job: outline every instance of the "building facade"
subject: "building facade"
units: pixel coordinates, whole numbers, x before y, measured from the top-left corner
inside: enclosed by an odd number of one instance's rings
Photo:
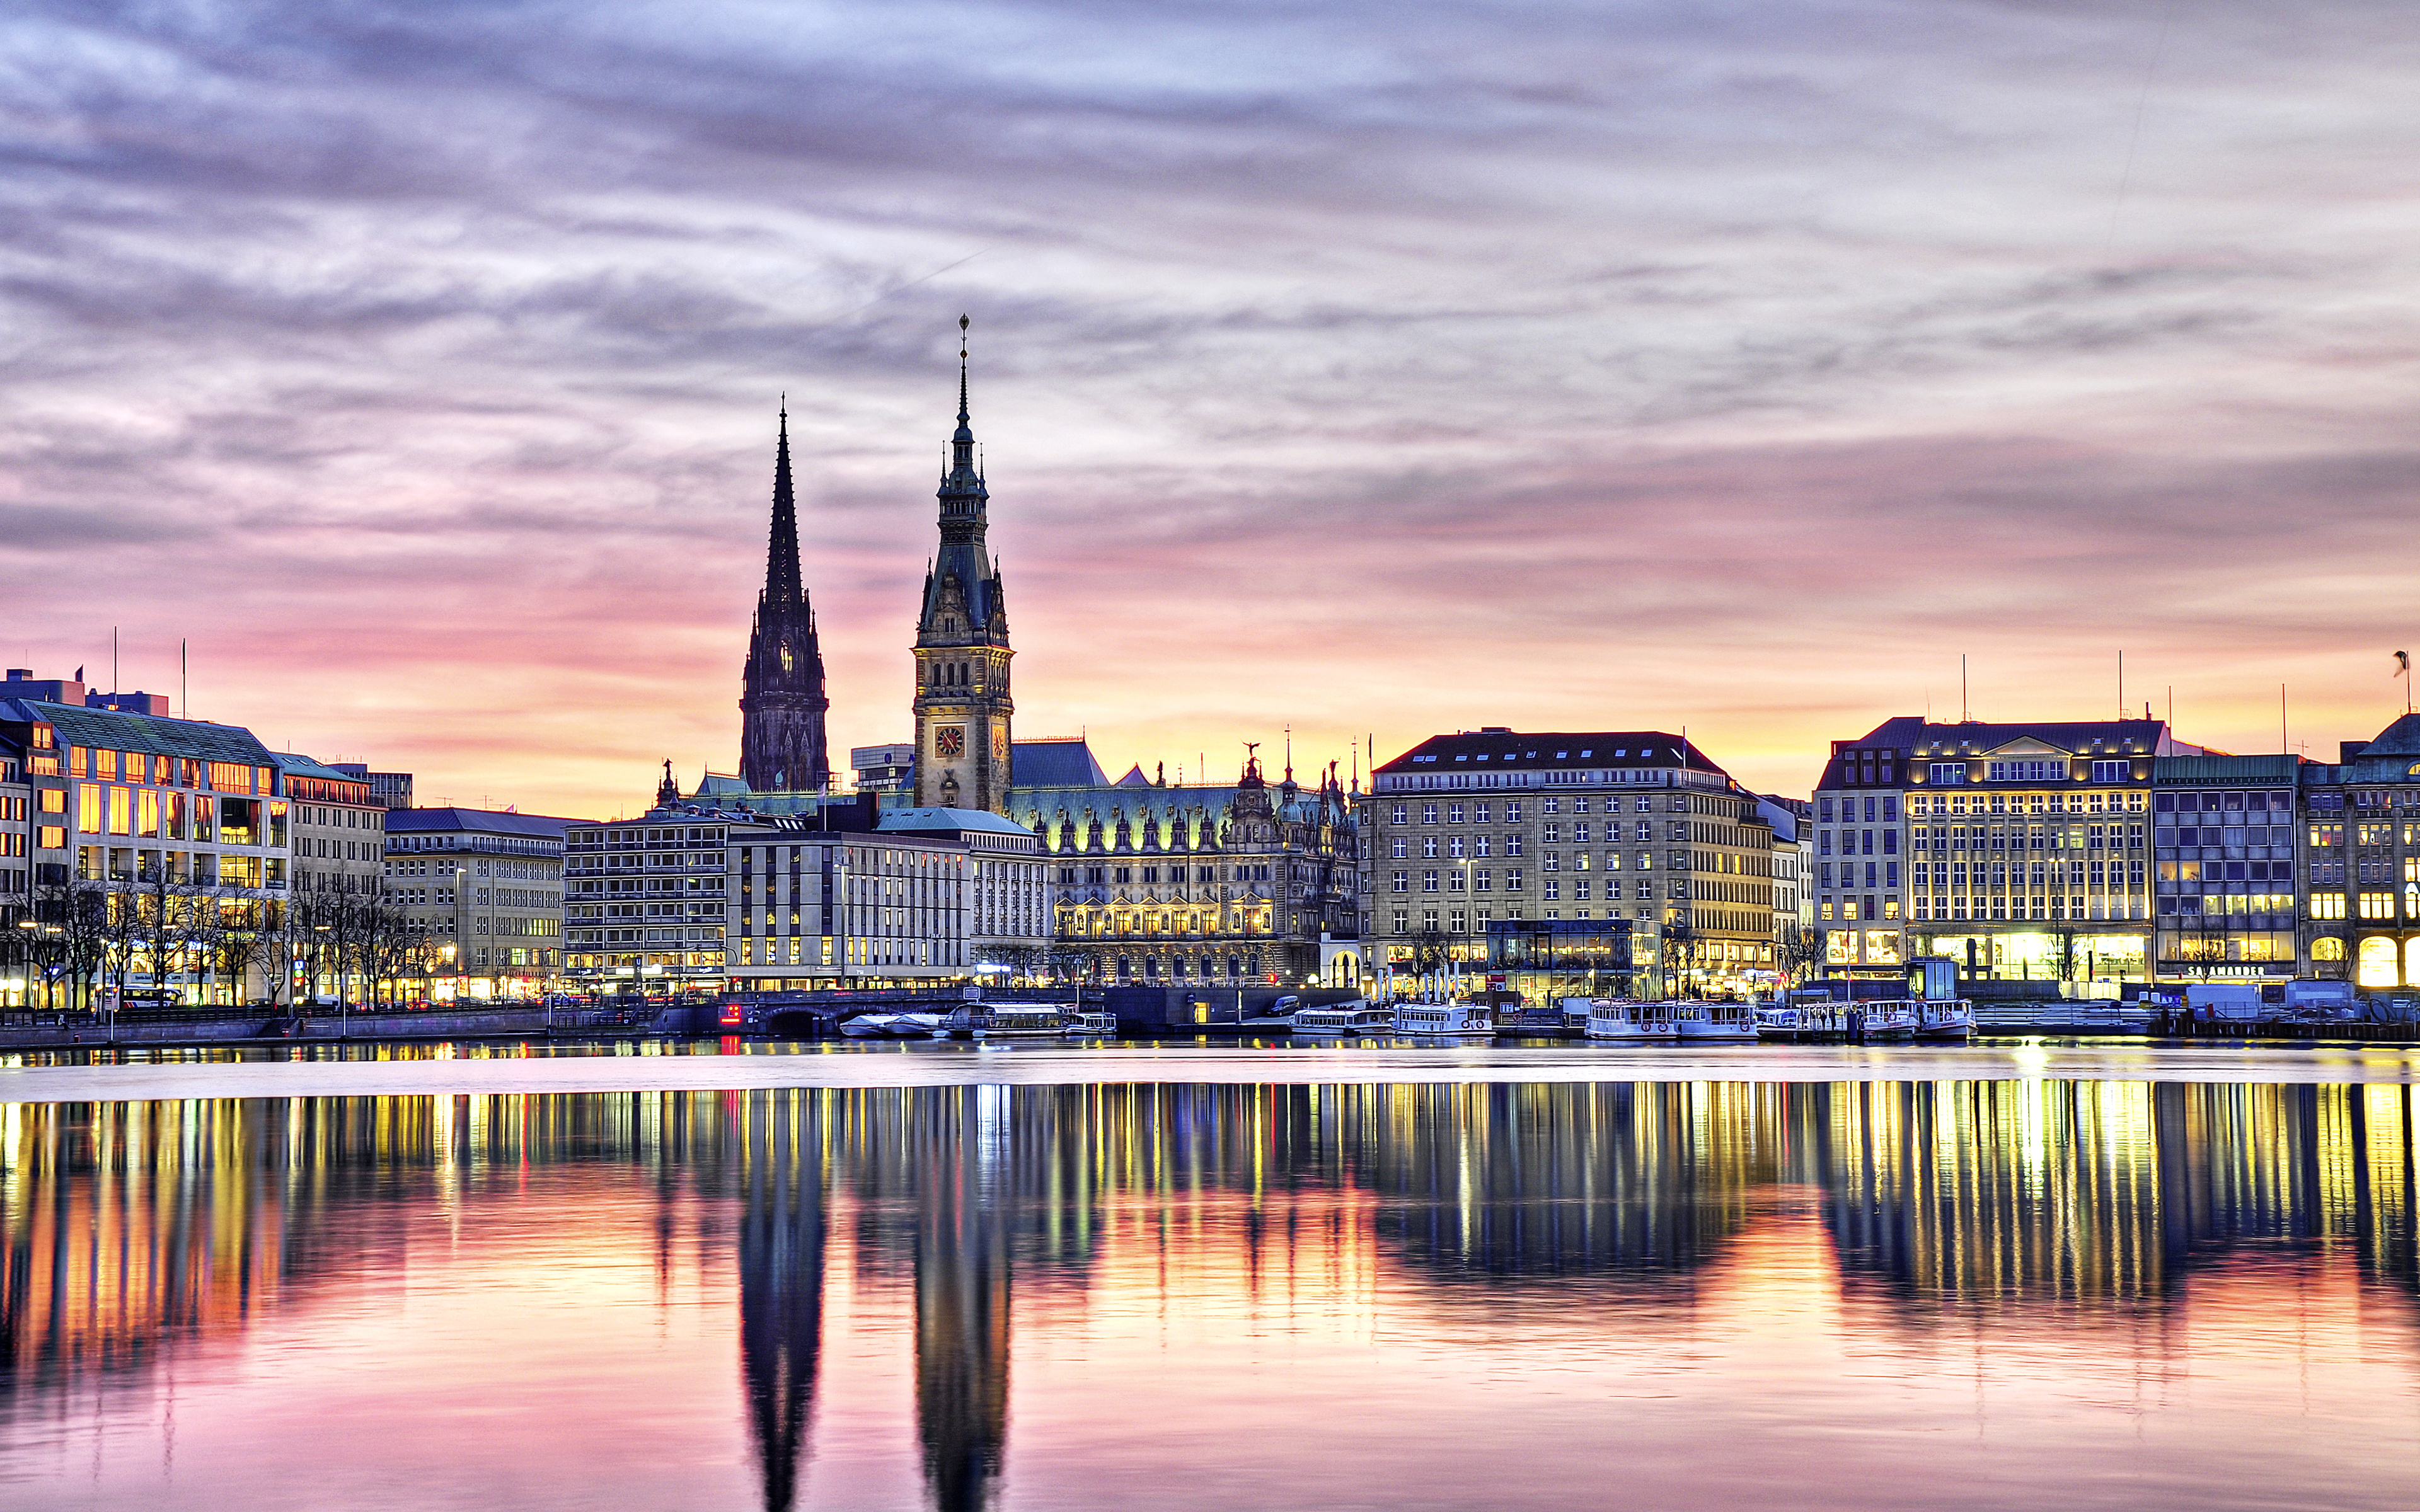
[[[927,835],[838,831],[769,825],[733,829],[728,846],[738,902],[725,971],[733,987],[761,991],[924,986],[974,980],[976,963],[968,936],[972,866],[969,849],[957,841]]]
[[[1805,885],[1809,873],[1814,810],[1811,800],[1760,795],[1759,807],[1773,834],[1774,937],[1776,969],[1794,980],[1804,977],[1816,958],[1812,895]]]
[[[1836,743],[1815,795],[1815,895],[1827,970],[1841,974],[1897,974],[1911,954],[1949,956],[1971,977],[2007,980],[2140,981],[2149,973],[2152,929],[2150,802],[2156,760],[2200,753],[2153,720],[1936,724],[1902,716],[1855,740]]]
[[[962,931],[975,974],[993,982],[1035,981],[1048,976],[1055,918],[1054,901],[1040,839],[1033,831],[1000,815],[968,810],[888,809],[881,810],[877,828],[881,834],[947,840],[964,848],[967,856],[967,913]]]
[[[1009,817],[1039,839],[1054,912],[1051,975],[1083,981],[1134,985],[1358,984],[1361,974],[1357,815],[1332,771],[1315,787],[1298,785],[1290,767],[1271,785],[1251,755],[1235,785],[1169,785],[1133,772],[1117,783],[1097,782],[1099,764],[1080,743],[1049,742],[1018,756],[1019,773],[1080,780],[1018,786],[1009,794]]]
[[[743,680],[740,779],[751,791],[823,793],[831,786],[826,742],[827,692],[814,618],[801,575],[784,405],[780,420],[766,581],[755,610]]]
[[[1372,793],[1361,801],[1370,956],[1402,979],[1430,976],[1438,957],[1474,968],[1484,960],[1489,921],[1627,918],[1637,991],[1748,994],[1770,984],[1776,966],[1774,833],[1761,804],[1692,745],[1662,732],[1525,733],[1492,727],[1432,738],[1374,770]]]
[[[1035,838],[995,815],[961,810],[880,810],[869,794],[776,814],[710,808],[681,797],[668,779],[650,811],[635,820],[574,825],[566,832],[566,963],[574,985],[605,992],[799,991],[928,985],[978,979],[987,947],[1039,945],[1034,933],[978,938],[978,925],[1034,918],[1034,904],[1012,895],[1013,879],[1033,890]]]
[[[2301,957],[2298,925],[2302,911],[2296,802],[2303,762],[2288,755],[2244,757],[2207,755],[2162,758],[2154,763],[2153,823],[2154,883],[2154,980],[2169,982],[2296,975]]]
[[[426,995],[433,1000],[529,999],[542,995],[565,969],[565,833],[579,821],[495,810],[444,808],[392,810],[385,813],[383,867],[387,903],[403,915],[407,930],[429,942]]]
[[[25,800],[23,820],[5,823],[8,832],[23,836],[28,888],[17,923],[33,922],[19,949],[40,959],[26,963],[26,981],[51,980],[44,1001],[58,1007],[91,1007],[96,991],[58,989],[64,980],[190,1004],[243,1004],[269,996],[281,978],[263,942],[284,936],[289,890],[289,815],[276,758],[246,730],[129,710],[166,708],[166,700],[133,694],[95,702],[70,680],[35,685],[74,700],[0,699],[0,742],[18,754],[19,776],[6,795]],[[30,674],[12,671],[10,683],[26,687]],[[0,866],[15,871],[20,860],[12,854]]]
[[[2298,768],[2300,867],[2302,885],[2301,964],[2307,974],[2350,980],[2366,990],[2380,991],[2420,986],[2420,717],[2406,715],[2368,742],[2344,742],[2335,764],[2306,764]]]
[[[733,826],[756,823],[753,816],[683,802],[667,775],[653,809],[635,820],[569,825],[564,838],[566,977],[574,988],[593,992],[706,991],[722,985],[726,932],[737,909],[737,893],[727,843]]]
[[[1001,571],[987,549],[987,488],[976,460],[967,399],[966,351],[961,346],[961,394],[950,464],[938,490],[939,546],[925,582],[915,649],[913,807],[1004,811],[1011,779],[1011,650]]]
[[[388,809],[409,809],[414,807],[412,773],[377,772],[370,770],[366,764],[333,763],[331,768],[356,780],[366,782],[379,801]]]
[[[915,747],[912,743],[851,748],[850,756],[854,792],[877,794],[887,799],[895,795],[902,803],[912,799]]]
[[[330,895],[377,899],[384,873],[384,821],[389,810],[366,778],[290,753],[277,753],[276,760],[289,804],[292,896],[301,903]]]

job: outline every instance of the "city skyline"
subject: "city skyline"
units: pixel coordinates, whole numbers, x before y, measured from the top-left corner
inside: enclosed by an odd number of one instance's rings
[[[1984,6],[1900,27],[1886,6],[1784,6],[1752,34],[1714,15],[1488,19],[1414,9],[1382,38],[1330,11],[1287,19],[1189,12],[1101,39],[1076,10],[837,11],[770,35],[723,8],[672,39],[638,12],[601,11],[540,48],[532,20],[392,12],[127,21],[49,5],[10,24],[20,128],[8,139],[12,352],[0,448],[0,582],[14,602],[8,662],[101,683],[119,627],[123,688],[175,693],[178,640],[194,646],[194,712],[316,756],[419,773],[426,796],[600,818],[644,807],[657,764],[737,769],[741,656],[760,573],[778,395],[788,391],[805,566],[830,668],[832,750],[908,738],[915,593],[951,408],[956,315],[973,316],[973,403],[1016,621],[1019,735],[1088,734],[1106,764],[1229,778],[1246,741],[1292,726],[1307,771],[1370,733],[1383,761],[1443,728],[1680,728],[1755,789],[1807,794],[1831,740],[1899,715],[1955,716],[1962,651],[1978,718],[2109,718],[2122,647],[2129,696],[2194,742],[2245,754],[2277,749],[2277,684],[2290,685],[2292,738],[2323,758],[2401,711],[2395,595],[2414,563],[2394,533],[2412,481],[2405,75],[2414,49],[2386,7],[2101,10]]]

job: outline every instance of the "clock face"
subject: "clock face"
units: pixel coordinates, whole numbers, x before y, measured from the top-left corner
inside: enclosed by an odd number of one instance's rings
[[[936,731],[936,752],[938,756],[946,759],[959,758],[965,754],[966,743],[966,733],[964,727],[954,726],[943,726]]]

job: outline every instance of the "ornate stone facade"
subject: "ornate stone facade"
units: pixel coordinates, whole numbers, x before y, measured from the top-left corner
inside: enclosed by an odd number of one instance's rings
[[[1290,768],[1278,785],[1267,784],[1256,760],[1248,759],[1241,779],[1233,786],[1168,786],[1135,772],[1108,786],[1019,787],[1009,795],[1009,816],[1040,836],[1053,885],[1060,972],[1092,981],[1146,985],[1298,985],[1321,978],[1330,956],[1358,937],[1358,846],[1353,802],[1330,772],[1316,787],[1298,786]]]

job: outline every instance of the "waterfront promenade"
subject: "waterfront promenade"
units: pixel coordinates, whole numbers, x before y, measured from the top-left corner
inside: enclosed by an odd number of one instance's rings
[[[272,1097],[519,1095],[561,1093],[987,1086],[1756,1082],[1776,1083],[2024,1081],[2411,1085],[2420,1078],[2420,1046],[2018,1040],[1937,1046],[1599,1047],[1583,1042],[1461,1047],[1161,1042],[1110,1046],[650,1041],[311,1046],[250,1052],[251,1059],[233,1050],[20,1054],[0,1058],[0,1103]]]

